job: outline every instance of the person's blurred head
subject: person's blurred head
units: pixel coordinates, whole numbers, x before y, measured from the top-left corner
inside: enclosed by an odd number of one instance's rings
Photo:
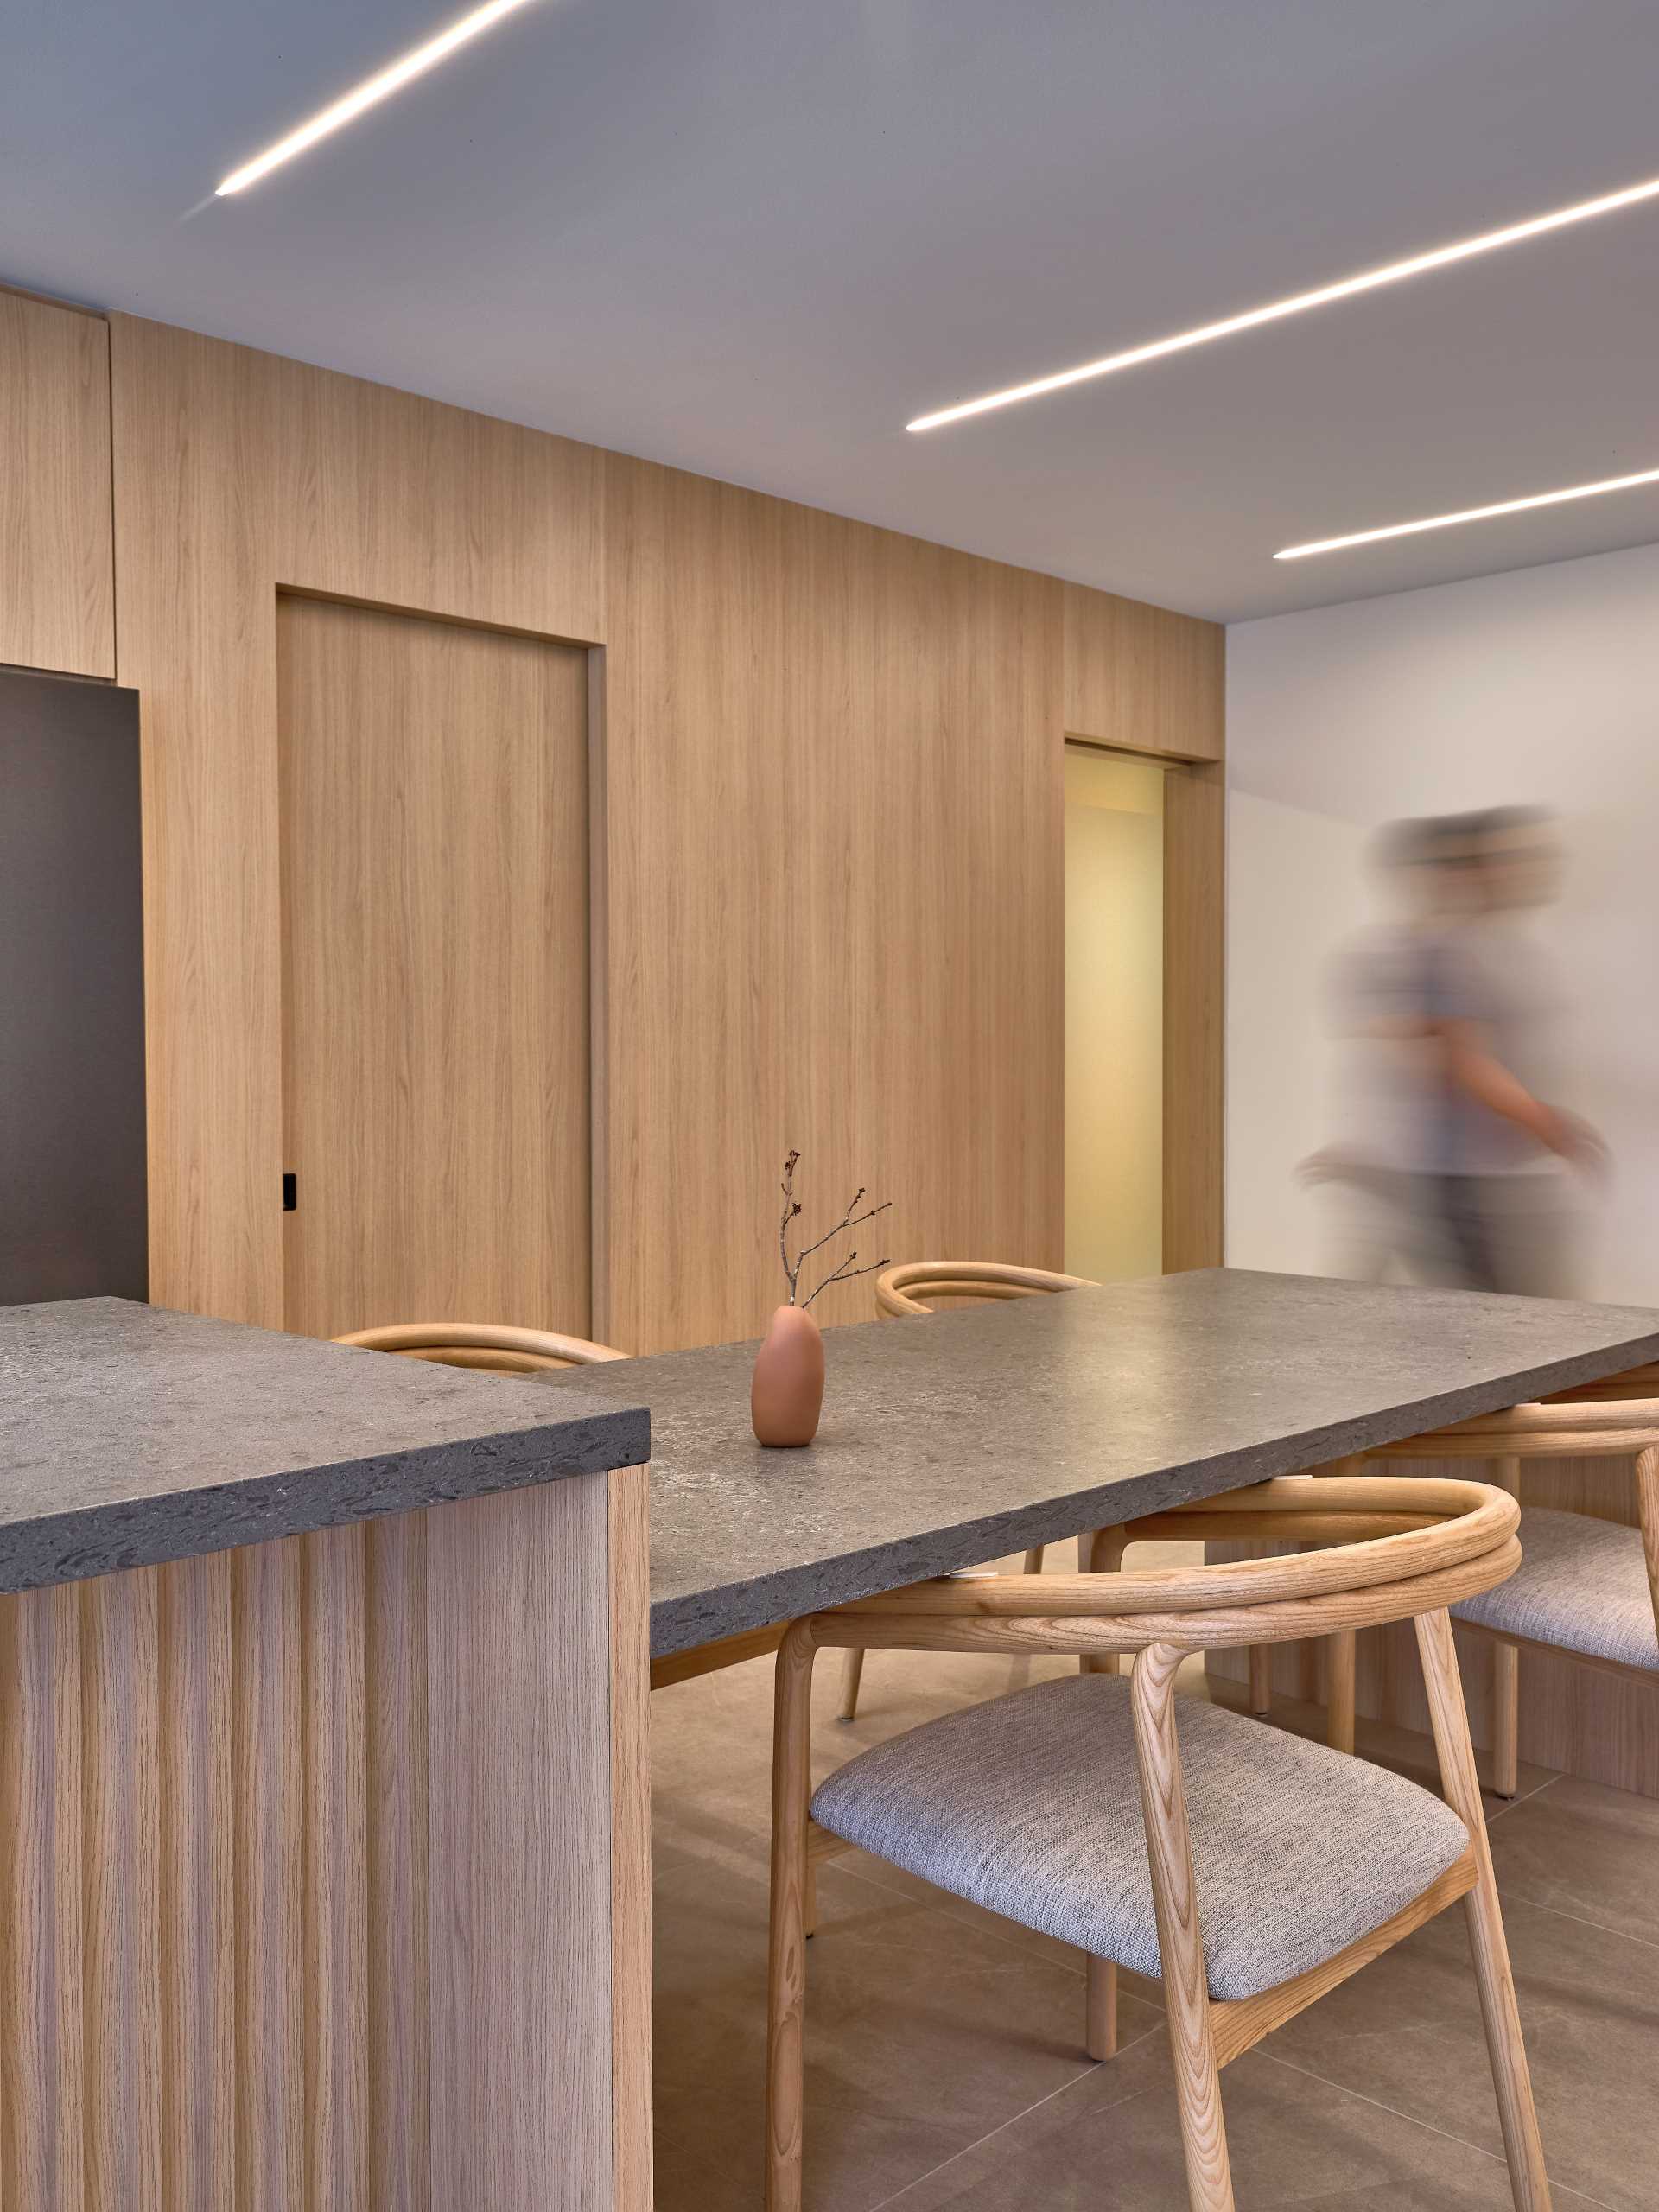
[[[1554,817],[1544,809],[1522,807],[1491,808],[1469,820],[1470,849],[1478,885],[1479,907],[1485,912],[1513,911],[1549,904],[1559,893],[1562,857],[1559,831]]]
[[[1423,917],[1440,917],[1468,911],[1473,903],[1472,868],[1474,845],[1470,817],[1446,817],[1399,820],[1382,828],[1373,842],[1372,856],[1379,871],[1402,902]]]

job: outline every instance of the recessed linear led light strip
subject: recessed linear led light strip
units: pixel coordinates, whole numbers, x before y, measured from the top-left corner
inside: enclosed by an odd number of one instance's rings
[[[229,196],[243,190],[409,85],[502,20],[534,0],[486,0],[486,3],[467,14],[442,32],[376,73],[227,176],[216,188],[216,196]]]
[[[1564,503],[1659,482],[1659,467],[1650,470],[1419,520],[1414,520],[1282,549],[1273,556],[1277,560],[1299,559],[1380,541]]]
[[[906,425],[911,432],[922,432],[1090,380],[1415,276],[1659,197],[1659,177],[1616,192],[1396,262],[1187,331],[920,416]]]

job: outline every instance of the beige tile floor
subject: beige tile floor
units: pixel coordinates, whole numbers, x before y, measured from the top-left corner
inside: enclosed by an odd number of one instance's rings
[[[1118,2057],[1096,2066],[1082,2052],[1083,1974],[1077,1954],[957,1902],[861,1853],[824,1869],[809,1967],[807,2202],[815,2212],[1184,2212],[1186,2202],[1157,1989],[1137,1982],[1125,1993]],[[1423,1929],[1228,2069],[1223,2088],[1242,2212],[1497,2212],[1510,2204],[1460,1912]],[[658,2212],[758,2212],[760,2203],[771,1669],[765,1661],[658,1693],[654,1698]],[[1654,2212],[1659,2187],[1659,1804],[1530,1768],[1512,1805],[1490,1801],[1494,1847],[1557,2205]],[[839,1655],[820,1659],[815,1771],[944,1709],[1004,1690],[1050,1662],[874,1654],[857,1723],[833,1719]],[[1402,1732],[1363,1728],[1363,1748],[1407,1771],[1430,1772],[1430,1746]],[[1317,1731],[1322,1713],[1287,1706],[1277,1722]]]

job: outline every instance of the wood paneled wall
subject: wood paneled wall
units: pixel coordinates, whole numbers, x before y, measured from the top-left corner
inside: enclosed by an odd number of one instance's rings
[[[104,319],[0,289],[0,662],[106,679],[115,674],[111,462],[109,330]]]
[[[779,1294],[774,1190],[783,1152],[798,1145],[812,1213],[828,1224],[859,1182],[895,1205],[861,1258],[959,1254],[1058,1266],[1061,1255],[1062,744],[1066,732],[1203,763],[1219,753],[1218,630],[1045,577],[164,327],[118,316],[111,322],[119,676],[144,696],[154,1295],[162,1301],[276,1326],[283,1318],[276,626],[278,590],[298,591],[583,644],[592,649],[596,855],[594,1335],[639,1351],[756,1332]],[[1218,1259],[1220,809],[1194,781],[1184,874],[1209,903],[1172,929],[1172,972],[1204,968],[1193,1015],[1173,1024],[1183,1118],[1167,1147],[1175,1264]],[[868,1282],[824,1301],[830,1320],[869,1313]]]
[[[120,679],[141,690],[143,733],[153,1298],[158,1302],[270,1326],[283,1325],[281,1003],[276,647],[277,591],[285,588],[581,642],[596,635],[603,590],[600,454],[597,450],[153,323],[118,315],[111,320]]]
[[[1075,739],[1180,760],[1220,761],[1224,751],[1224,628],[1070,582],[1064,587],[1064,710],[1065,734]]]
[[[486,2204],[499,2212],[649,2212],[649,1982],[636,1970],[613,1982],[613,1949],[649,1942],[645,1768],[631,1737],[613,1748],[613,1652],[626,1661],[624,1713],[643,1696],[644,1658],[615,1637],[645,1620],[644,1471],[574,1479],[0,1601],[0,2206],[22,2212],[422,2212]],[[613,1761],[621,1758],[636,1778],[613,1808]]]
[[[1058,591],[1050,580],[664,468],[613,458],[607,467],[607,745],[610,828],[612,1341],[638,1348],[742,1337],[783,1294],[775,1256],[783,1153],[799,1146],[810,1220],[828,1229],[859,1183],[894,1207],[852,1241],[861,1260],[950,1252],[1060,1264],[1063,887],[1058,853],[1063,758],[1058,738]],[[868,1280],[836,1287],[819,1308],[827,1320],[869,1317]]]

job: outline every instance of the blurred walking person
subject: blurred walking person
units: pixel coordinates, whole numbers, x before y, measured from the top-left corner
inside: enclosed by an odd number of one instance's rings
[[[1357,1280],[1453,1283],[1462,1280],[1441,1188],[1444,1065],[1428,1014],[1430,980],[1442,941],[1455,929],[1471,893],[1468,874],[1459,866],[1462,849],[1446,823],[1407,819],[1388,825],[1373,842],[1371,857],[1392,913],[1357,935],[1334,963],[1328,1000],[1337,1043],[1336,1141],[1302,1164],[1301,1179],[1332,1189],[1334,1231],[1331,1272]]]
[[[1561,1035],[1570,997],[1533,918],[1558,895],[1561,868],[1560,840],[1552,818],[1539,810],[1503,807],[1446,825],[1450,864],[1465,882],[1453,925],[1435,936],[1426,970],[1426,1014],[1438,1058],[1439,1127],[1434,1141],[1440,1206],[1456,1280],[1471,1287],[1533,1295],[1572,1296],[1580,1289],[1582,1202],[1567,1167],[1599,1168],[1606,1157],[1601,1140],[1584,1119],[1546,1101],[1562,1070]]]
[[[1363,932],[1339,958],[1332,984],[1339,1046],[1338,1141],[1303,1165],[1304,1179],[1335,1186],[1339,1200],[1336,1274],[1530,1294],[1571,1295],[1576,1290],[1581,1205],[1563,1165],[1599,1166],[1604,1148],[1587,1123],[1543,1100],[1553,1077],[1566,995],[1530,918],[1555,895],[1560,876],[1560,844],[1549,817],[1514,808],[1394,824],[1378,838],[1376,855],[1396,910],[1393,920]]]

